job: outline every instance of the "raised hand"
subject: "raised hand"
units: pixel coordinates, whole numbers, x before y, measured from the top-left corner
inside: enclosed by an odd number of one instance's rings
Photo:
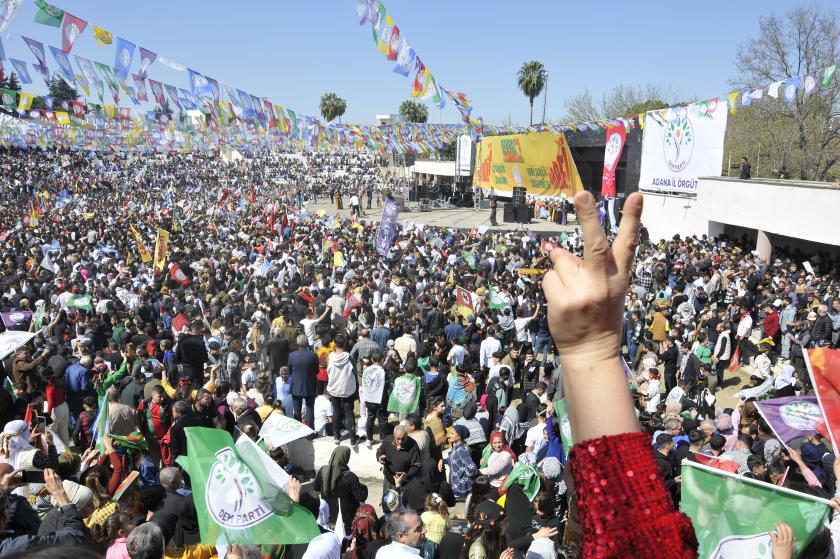
[[[558,350],[561,362],[583,358],[589,361],[606,361],[619,357],[622,316],[629,274],[638,240],[643,197],[637,193],[631,194],[626,200],[618,235],[611,248],[600,225],[594,199],[590,193],[582,192],[575,196],[576,215],[582,228],[584,243],[584,256],[583,260],[560,248],[553,250],[550,256],[554,267],[543,278],[543,288],[548,304],[548,316],[550,329]]]

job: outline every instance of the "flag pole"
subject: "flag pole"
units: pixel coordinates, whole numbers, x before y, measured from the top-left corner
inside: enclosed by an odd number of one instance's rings
[[[727,471],[690,461],[687,459],[682,459],[681,466],[688,466],[702,470],[712,474],[719,475],[762,487],[766,489],[817,502],[825,505],[832,508],[835,503],[831,500],[822,498],[808,494],[796,491],[792,489],[741,476]]]

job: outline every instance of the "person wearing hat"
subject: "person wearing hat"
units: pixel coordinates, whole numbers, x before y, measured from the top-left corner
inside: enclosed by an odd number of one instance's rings
[[[457,424],[447,430],[448,438],[451,445],[451,450],[448,457],[444,462],[450,467],[450,483],[453,493],[457,500],[463,500],[472,490],[473,481],[477,472],[477,467],[471,456],[470,450],[466,443],[470,436],[470,430],[464,425]]]

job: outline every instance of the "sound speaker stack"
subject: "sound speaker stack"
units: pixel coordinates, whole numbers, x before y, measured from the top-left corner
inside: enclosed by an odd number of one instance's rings
[[[526,201],[526,187],[513,187],[512,192],[512,201],[514,205],[518,206],[525,205]]]

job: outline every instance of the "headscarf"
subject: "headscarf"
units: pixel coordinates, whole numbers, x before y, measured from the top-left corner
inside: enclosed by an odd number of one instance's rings
[[[506,434],[506,438],[508,438],[512,441],[516,441],[522,437],[527,431],[528,427],[528,423],[523,422],[523,415],[527,418],[527,408],[524,403],[520,403],[517,407],[510,406],[504,413],[500,426],[500,431]]]
[[[803,461],[808,468],[810,468],[821,484],[825,483],[826,479],[826,474],[822,466],[823,452],[819,446],[810,442],[806,442],[801,445],[800,450],[801,456]]]
[[[492,445],[495,440],[501,440],[503,445],[501,452],[506,452],[510,454],[514,463],[516,462],[517,458],[516,454],[510,448],[506,442],[505,437],[503,433],[499,431],[493,431],[490,436],[490,452],[493,453]]]
[[[780,373],[779,377],[776,378],[773,385],[776,390],[780,390],[795,383],[793,376],[795,372],[795,367],[788,365],[783,367]]]
[[[504,507],[507,527],[505,534],[508,542],[511,542],[523,536],[531,527],[532,520],[534,515],[529,499],[525,494],[521,485],[514,483],[508,487]]]
[[[319,474],[321,485],[321,493],[324,498],[329,499],[337,484],[340,477],[344,472],[349,471],[348,463],[351,455],[351,451],[350,447],[344,446],[338,446],[333,451],[328,465],[322,468]]]
[[[33,448],[30,442],[30,429],[26,422],[21,420],[15,420],[7,423],[0,438],[0,449],[4,461],[10,464],[17,469],[19,468],[18,460],[22,453]]]
[[[358,543],[371,541],[374,533],[374,526],[377,520],[377,515],[375,509],[369,504],[366,503],[359,506],[356,511],[352,523],[352,534]]]
[[[548,457],[541,463],[541,470],[547,479],[554,480],[561,476],[562,472],[562,466],[560,460],[555,457]]]
[[[469,428],[463,425],[453,425],[452,429],[458,434],[462,441],[466,442],[470,436],[470,432]]]
[[[455,405],[459,405],[470,395],[467,393],[474,392],[475,386],[469,379],[468,375],[458,375],[456,372],[454,375],[450,375],[449,386],[447,393],[447,400],[452,401]]]

